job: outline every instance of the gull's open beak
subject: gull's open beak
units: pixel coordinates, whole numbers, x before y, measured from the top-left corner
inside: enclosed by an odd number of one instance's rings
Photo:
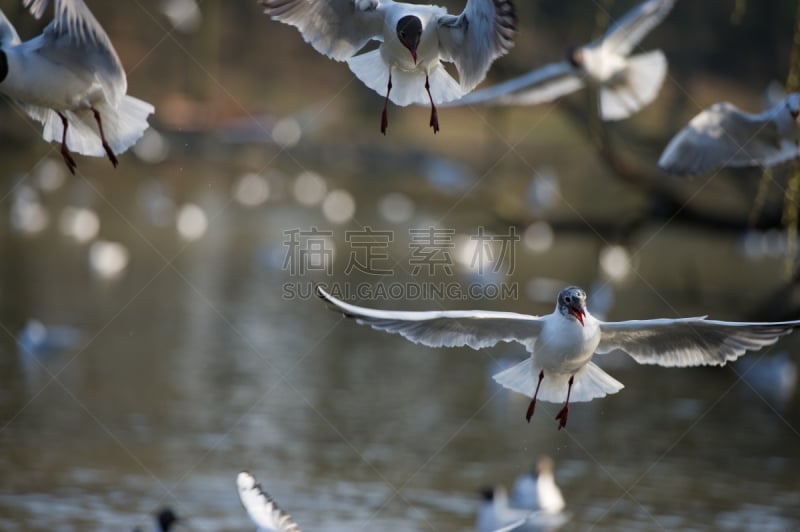
[[[417,62],[417,52],[416,47],[410,47],[408,48],[411,54],[414,61],[415,66]]]
[[[569,306],[568,308],[571,314],[580,322],[583,327],[584,324],[584,318],[585,314],[583,310],[579,308],[573,306]]]

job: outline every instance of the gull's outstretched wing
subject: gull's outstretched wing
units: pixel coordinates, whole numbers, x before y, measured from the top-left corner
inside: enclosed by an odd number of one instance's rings
[[[453,102],[449,102],[444,106],[456,106],[480,104],[485,103],[491,105],[534,105],[551,101],[582,88],[584,83],[579,71],[567,62],[549,64],[523,75],[501,83],[476,91],[472,92]]]
[[[319,52],[337,61],[343,61],[353,56],[371,40],[381,40],[384,21],[384,8],[392,4],[392,0],[259,0],[266,14],[273,19],[296,27],[306,41]]]
[[[39,53],[53,61],[67,65],[73,72],[84,71],[92,74],[103,89],[105,97],[113,106],[117,105],[127,91],[127,82],[124,70],[113,46],[105,31],[82,0],[55,0],[54,20],[45,28],[42,37],[42,47]],[[39,19],[43,14],[50,0],[24,0],[24,5]]]
[[[439,19],[438,33],[442,59],[454,62],[459,74],[459,83],[464,91],[468,92],[484,79],[494,60],[504,55],[511,49],[516,28],[516,13],[511,0],[468,0],[465,10],[458,16],[444,16]]]
[[[299,527],[288,513],[281,509],[273,499],[261,487],[250,473],[243,471],[237,475],[237,488],[241,502],[254,523],[262,530],[278,532],[302,532]]]
[[[673,7],[675,0],[646,0],[631,10],[609,28],[598,44],[604,48],[619,55],[628,55],[641,41],[645,36],[664,20]]]
[[[659,159],[659,166],[668,173],[680,175],[697,175],[725,166],[737,167],[748,166],[773,166],[797,156],[799,149],[792,143],[783,141],[773,120],[773,110],[756,115],[745,113],[730,103],[724,102],[715,104],[694,117],[670,142]]]
[[[739,357],[749,350],[756,350],[775,343],[779,337],[791,333],[794,327],[800,326],[800,321],[753,323],[730,322],[707,320],[703,317],[694,318],[641,320],[616,322],[600,322],[601,340],[596,352],[601,354],[617,349],[624,351],[640,363],[672,367],[711,365],[722,365]]]
[[[320,297],[346,316],[353,318],[360,324],[367,325],[375,329],[402,335],[410,341],[432,347],[453,347],[466,345],[475,349],[490,347],[502,341],[507,342],[516,341],[529,346],[542,330],[542,320],[538,317],[508,312],[476,311],[430,311],[424,312],[377,310],[351,305],[335,298],[319,287],[316,291]]]
[[[1,9],[0,11],[0,47],[5,47],[9,45],[15,45],[20,44],[21,40],[15,28],[5,15]]]

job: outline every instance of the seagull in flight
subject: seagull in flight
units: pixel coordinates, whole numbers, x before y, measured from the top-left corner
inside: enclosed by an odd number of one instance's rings
[[[515,10],[511,0],[468,0],[464,10],[459,16],[449,15],[445,8],[432,5],[420,5],[384,0],[260,0],[265,13],[273,19],[296,27],[306,41],[319,52],[337,61],[346,61],[354,74],[368,87],[385,96],[380,131],[385,134],[388,124],[388,101],[401,106],[431,103],[430,125],[436,134],[439,130],[437,104],[456,99],[471,91],[485,76],[493,61],[507,53],[513,45],[516,21]],[[454,62],[458,73],[458,82],[445,70],[442,61]],[[382,42],[376,50],[356,55],[371,39]]]
[[[566,60],[558,63],[552,63],[513,79],[469,94],[447,106],[482,104],[505,105],[533,105],[552,101],[587,86],[599,91],[599,112],[602,119],[608,121],[625,119],[653,101],[658,94],[667,73],[667,61],[661,50],[629,55],[648,33],[661,23],[671,10],[675,0],[647,0],[634,8],[608,29],[601,38],[587,45],[572,48],[568,51]]]
[[[771,167],[800,157],[800,93],[791,93],[771,108],[759,114],[749,114],[728,102],[717,103],[697,115],[670,141],[657,163],[667,173],[678,175],[698,175],[725,167],[745,167],[752,166]]]
[[[154,111],[153,105],[127,95],[127,81],[123,67],[106,33],[82,0],[54,0],[55,12],[53,21],[35,38],[22,42],[14,27],[0,10],[0,91],[8,96],[30,116],[44,125],[43,138],[47,141],[60,141],[62,156],[71,173],[75,173],[76,164],[70,150],[87,156],[108,157],[114,167],[118,165],[117,156],[135,144],[149,126],[146,118]],[[24,5],[38,18],[42,17],[50,0],[23,0]]]
[[[532,398],[526,413],[527,422],[533,415],[537,399],[564,405],[555,417],[561,429],[567,425],[570,402],[584,402],[618,392],[624,386],[592,362],[593,355],[605,354],[617,349],[624,351],[638,363],[674,367],[713,365],[721,366],[742,356],[745,352],[775,343],[779,337],[791,333],[800,321],[753,323],[714,321],[702,317],[604,322],[591,315],[586,306],[586,293],[581,288],[570,286],[559,291],[554,312],[545,316],[493,311],[406,311],[376,310],[352,305],[337,299],[320,287],[316,290],[320,297],[345,316],[378,330],[400,334],[410,341],[432,347],[468,346],[474,349],[489,348],[500,342],[519,342],[532,354],[526,360],[493,376],[500,385]]]
[[[237,488],[240,499],[249,516],[259,529],[271,532],[302,532],[289,514],[282,510],[269,494],[264,491],[256,481],[255,477],[246,471],[241,471],[237,477]]]

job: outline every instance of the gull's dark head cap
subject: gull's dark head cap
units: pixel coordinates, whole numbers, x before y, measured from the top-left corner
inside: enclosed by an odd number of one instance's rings
[[[557,310],[566,317],[574,317],[582,326],[584,323],[584,318],[586,314],[586,293],[580,288],[575,286],[571,286],[560,290],[557,302]]]
[[[158,522],[160,529],[165,532],[171,530],[173,526],[181,520],[179,518],[171,508],[165,507],[160,510],[156,515],[156,518]]]
[[[397,23],[396,30],[399,41],[408,49],[416,64],[417,56],[417,50],[423,29],[421,20],[417,17],[412,15],[408,15],[401,18]]]
[[[584,52],[582,47],[573,46],[568,49],[566,56],[567,61],[575,68],[583,68],[584,60]]]
[[[796,125],[800,124],[800,93],[791,93],[786,97],[785,102],[787,108],[795,124]]]

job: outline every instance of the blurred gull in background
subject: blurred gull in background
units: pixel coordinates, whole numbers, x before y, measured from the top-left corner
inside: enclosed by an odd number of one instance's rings
[[[34,119],[44,124],[43,139],[60,142],[62,158],[73,174],[77,166],[69,151],[99,157],[107,156],[115,167],[118,163],[116,155],[123,153],[137,141],[148,127],[147,118],[155,110],[150,104],[126,95],[127,83],[124,69],[106,33],[82,0],[55,0],[54,19],[38,37],[23,43],[4,14],[0,11],[0,90],[16,102]],[[48,0],[23,0],[37,18],[41,18],[48,5]]]
[[[723,167],[771,167],[797,158],[799,153],[800,131],[797,124],[800,119],[800,93],[791,93],[772,108],[758,114],[748,114],[728,102],[716,103],[696,116],[668,143],[657,164],[667,173],[678,175],[697,175],[713,171]]]
[[[649,0],[642,3],[628,13],[610,28],[602,38],[590,44],[570,50],[566,61],[549,64],[517,78],[472,93],[449,105],[470,105],[484,103],[499,105],[531,105],[549,102],[587,86],[599,90],[599,112],[602,119],[609,121],[625,119],[653,101],[658,94],[667,73],[667,61],[663,53],[659,50],[633,55],[629,55],[644,37],[664,19],[672,9],[675,0]]]
[[[19,353],[26,356],[35,355],[45,355],[56,352],[70,350],[79,346],[85,339],[85,334],[75,327],[57,325],[51,326],[45,326],[40,320],[29,319],[22,330],[17,334],[17,345]]]
[[[237,488],[240,499],[249,516],[259,529],[270,532],[297,532],[301,530],[289,514],[284,511],[261,486],[250,473],[243,471],[237,475]]]
[[[346,61],[353,72],[363,83],[385,97],[380,130],[384,134],[388,126],[388,101],[404,106],[414,103],[431,105],[430,125],[436,133],[439,129],[438,116],[435,104],[455,99],[472,90],[485,76],[494,60],[506,54],[513,44],[516,20],[513,4],[508,0],[470,0],[460,16],[448,15],[444,8],[431,5],[417,5],[384,0],[260,0],[265,13],[274,19],[296,27],[306,41],[319,52],[337,61]],[[445,69],[442,60],[455,63],[460,82],[455,81]],[[380,41],[379,47],[363,54],[355,55],[372,40]]]
[[[549,514],[558,514],[565,508],[565,503],[560,489],[555,482],[554,473],[554,461],[548,456],[541,456],[537,462],[535,471],[528,471],[516,479],[512,491],[511,503],[514,507],[535,510],[539,509]]]
[[[401,335],[410,341],[432,347],[468,346],[474,349],[489,348],[500,342],[516,342],[524,344],[531,356],[511,368],[494,375],[495,380],[505,387],[532,398],[526,413],[528,422],[533,415],[537,399],[565,404],[556,416],[560,428],[566,427],[570,402],[584,402],[618,392],[624,386],[591,361],[595,354],[606,354],[615,350],[624,351],[640,364],[654,364],[666,367],[682,367],[708,365],[722,366],[752,350],[773,344],[782,336],[790,334],[800,321],[753,323],[714,321],[701,317],[677,319],[654,319],[608,322],[596,319],[586,308],[586,293],[572,285],[559,291],[554,312],[541,317],[510,312],[488,311],[408,311],[376,310],[352,305],[336,299],[319,287],[316,292],[335,310],[363,325]]]
[[[161,10],[168,19],[174,28],[183,33],[192,33],[198,30],[202,23],[202,14],[196,0],[164,0],[161,5]]]

